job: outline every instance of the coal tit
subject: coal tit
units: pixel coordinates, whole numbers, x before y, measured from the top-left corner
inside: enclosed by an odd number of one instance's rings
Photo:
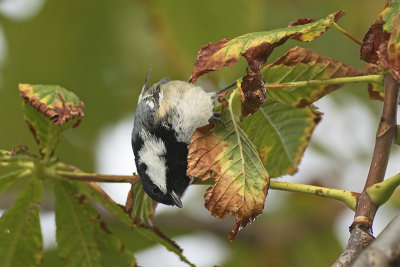
[[[137,169],[145,192],[153,199],[160,203],[182,207],[181,198],[191,179],[186,175],[187,165],[188,146],[190,142],[192,135],[197,128],[208,124],[213,115],[213,98],[214,94],[206,93],[201,87],[182,81],[169,81],[167,77],[150,87],[149,78],[149,72],[139,98],[135,116],[131,140]]]

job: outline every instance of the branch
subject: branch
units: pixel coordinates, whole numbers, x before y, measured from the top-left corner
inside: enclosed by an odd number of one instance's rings
[[[365,219],[367,220],[365,225],[370,229],[376,212],[378,207],[372,202],[367,193],[366,190],[375,184],[383,181],[385,174],[390,154],[390,151],[396,137],[397,125],[397,110],[399,89],[399,85],[390,74],[387,74],[384,79],[385,89],[385,94],[383,110],[380,122],[377,130],[375,147],[369,171],[363,192],[361,194],[358,204],[353,225],[359,223],[357,218],[362,218],[361,221]]]
[[[303,87],[313,85],[327,85],[332,84],[355,83],[361,83],[359,82],[373,83],[382,84],[382,75],[362,75],[364,76],[345,77],[328,79],[324,80],[312,80],[302,81],[290,82],[279,84],[265,84],[264,86],[267,90],[271,90],[284,88],[297,87]]]
[[[361,252],[372,240],[372,223],[378,207],[370,198],[367,193],[367,189],[372,186],[383,181],[386,170],[391,148],[396,136],[397,109],[398,101],[399,85],[390,74],[384,76],[385,94],[383,110],[380,122],[377,130],[375,147],[371,163],[370,168],[364,188],[359,198],[353,223],[350,228],[351,235],[344,251],[336,261],[333,266],[349,266],[358,256]],[[360,235],[360,231],[365,233]]]
[[[366,248],[360,255],[357,259],[352,266],[354,267],[371,266],[400,266],[400,245],[399,247],[400,239],[400,215],[397,215],[385,228],[371,245]]]

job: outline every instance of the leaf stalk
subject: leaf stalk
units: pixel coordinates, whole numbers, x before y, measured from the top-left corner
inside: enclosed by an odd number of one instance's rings
[[[346,36],[355,42],[360,45],[362,45],[362,41],[350,33],[348,32],[337,24],[338,23],[333,22],[332,24],[333,28],[337,29],[339,31]]]
[[[381,75],[362,75],[364,76],[344,77],[337,78],[322,80],[316,80],[300,81],[292,82],[277,84],[265,84],[264,87],[268,90],[272,90],[285,88],[300,87],[310,86],[323,85],[335,84],[352,83],[358,83],[363,82],[372,83],[383,84],[383,76]]]
[[[333,199],[338,200],[342,202],[347,205],[350,209],[355,210],[356,208],[357,198],[359,193],[354,192],[346,190],[336,189],[310,185],[304,184],[271,180],[270,183],[270,189],[302,193],[319,196]]]

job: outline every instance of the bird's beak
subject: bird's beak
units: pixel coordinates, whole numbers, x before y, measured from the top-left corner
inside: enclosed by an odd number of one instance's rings
[[[177,207],[181,208],[183,207],[180,197],[173,191],[172,191],[168,194],[171,196],[174,203]]]

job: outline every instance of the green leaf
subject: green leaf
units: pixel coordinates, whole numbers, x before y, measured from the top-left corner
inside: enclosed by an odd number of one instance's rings
[[[329,28],[332,23],[338,21],[344,14],[343,10],[330,14],[325,18],[318,21],[312,22],[306,24],[278,29],[262,32],[250,33],[231,39],[223,39],[216,43],[210,43],[202,47],[198,54],[194,65],[194,69],[190,78],[190,82],[195,82],[199,76],[212,71],[217,70],[224,66],[234,66],[242,54],[248,62],[250,69],[254,72],[258,72],[269,56],[276,47],[281,45],[289,39],[293,39],[306,42],[311,41],[323,34]]]
[[[184,262],[191,266],[196,266],[188,260],[183,254],[183,250],[172,240],[163,234],[158,228],[150,226],[145,225],[140,223],[136,224],[133,218],[130,217],[128,213],[124,212],[123,208],[112,200],[100,187],[97,183],[90,183],[72,182],[78,187],[81,192],[89,196],[94,200],[100,203],[123,223],[129,227],[133,228],[136,231],[150,240],[154,242],[162,245],[168,250],[174,253]]]
[[[267,89],[266,96],[268,99],[298,107],[304,107],[311,104],[327,94],[343,86],[345,84],[313,85],[302,87],[285,87],[285,83],[298,81],[317,80],[325,80],[333,78],[356,76],[362,75],[363,71],[359,70],[337,60],[319,54],[311,50],[299,47],[295,47],[287,51],[283,56],[264,68],[261,72],[265,80],[265,84],[282,84]]]
[[[0,175],[0,194],[2,193],[10,186],[20,178],[30,174],[30,171],[25,169],[22,169],[18,170],[6,173],[7,174]]]
[[[49,156],[54,152],[55,148],[59,141],[59,136],[61,132],[72,127],[76,127],[80,123],[81,119],[84,115],[83,110],[84,104],[76,95],[59,86],[51,85],[39,85],[19,84],[19,91],[24,100],[24,109],[25,119],[39,146],[42,155]]]
[[[228,237],[231,242],[237,235],[239,230],[255,219],[263,210],[269,182],[269,178],[257,151],[245,133],[239,126],[236,120],[238,115],[241,114],[241,102],[238,90],[236,90],[229,96],[229,105],[223,111],[220,117],[223,125],[216,125],[212,130],[210,125],[197,129],[193,136],[189,146],[188,163],[188,177],[194,176],[204,180],[208,179],[212,176],[212,172],[215,172],[214,180],[215,184],[211,187],[207,189],[205,196],[205,207],[210,210],[212,215],[218,218],[224,218],[229,214],[236,215],[236,224]]]
[[[118,238],[109,231],[103,221],[99,223],[96,223],[95,227],[95,231],[96,239],[99,245],[102,261],[102,266],[107,267],[121,266],[121,267],[125,266],[127,267],[136,266],[136,261],[134,257],[132,252],[127,249],[119,238]]]
[[[64,260],[65,266],[101,266],[101,255],[99,246],[96,241],[95,236],[95,232],[93,222],[85,213],[84,201],[87,199],[82,198],[78,200],[76,197],[80,197],[76,193],[76,189],[67,182],[56,180],[58,179],[53,179],[53,183],[56,200],[56,223],[57,229],[56,234],[59,256]]]
[[[56,212],[57,234],[57,240],[59,248],[59,254],[67,266],[135,266],[135,260],[132,253],[125,248],[121,241],[108,230],[105,224],[100,218],[99,214],[88,202],[86,197],[78,192],[78,188],[65,181],[61,181],[54,179],[54,186],[56,198]]]
[[[19,197],[11,208],[4,213],[0,220],[0,266],[4,267],[19,266],[37,266],[41,263],[43,258],[42,251],[42,239],[39,216],[39,212],[42,195],[42,181],[34,177],[30,181],[26,189]]]
[[[142,224],[153,226],[153,220],[155,209],[157,202],[155,202],[146,194],[140,181],[140,180],[133,184],[128,196],[127,205],[130,201],[130,213],[132,217],[138,219]]]
[[[314,108],[307,107],[305,108],[296,108],[289,105],[275,102],[271,100],[267,100],[261,108],[253,115],[245,118],[240,125],[250,140],[256,147],[267,170],[271,177],[278,177],[287,174],[291,174],[295,173],[310,139],[314,129],[321,118],[321,113]]]

